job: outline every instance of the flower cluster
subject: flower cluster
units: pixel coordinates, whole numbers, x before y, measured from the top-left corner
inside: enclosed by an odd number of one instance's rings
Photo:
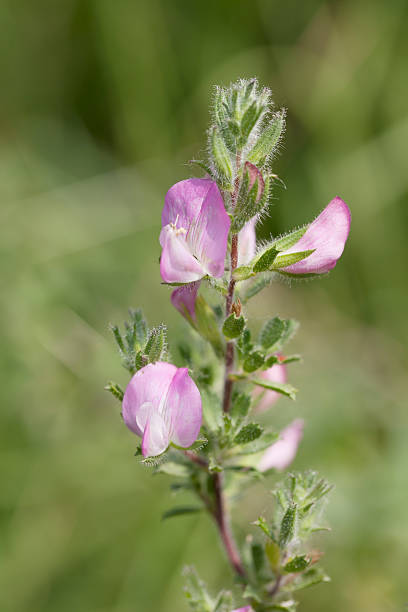
[[[256,225],[266,211],[276,176],[271,172],[271,164],[284,129],[285,111],[271,111],[271,93],[252,79],[216,91],[213,113],[214,122],[209,131],[209,161],[199,163],[206,170],[206,177],[186,179],[173,185],[166,194],[162,215],[160,272],[163,283],[172,286],[171,302],[193,329],[192,344],[180,343],[181,368],[170,362],[164,326],[149,330],[140,311],[132,311],[123,336],[116,326],[113,330],[124,365],[132,375],[124,393],[116,383],[110,383],[107,388],[122,401],[122,417],[129,430],[141,438],[138,454],[161,471],[184,479],[187,488],[195,492],[200,502],[200,507],[190,509],[176,508],[167,512],[167,517],[203,508],[213,516],[231,564],[243,586],[247,605],[234,611],[262,610],[265,602],[279,600],[280,609],[293,610],[296,602],[284,598],[290,588],[300,588],[313,578],[317,582],[325,579],[323,573],[316,574],[316,559],[299,549],[299,542],[306,539],[315,527],[315,510],[330,488],[314,474],[294,477],[287,498],[283,484],[271,526],[261,516],[257,523],[268,539],[265,544],[251,544],[250,554],[238,549],[229,526],[224,497],[234,490],[234,478],[240,478],[241,486],[249,486],[252,478],[285,470],[294,460],[303,433],[304,421],[297,418],[278,434],[251,420],[258,414],[269,410],[282,395],[294,399],[297,391],[288,381],[288,364],[299,360],[299,356],[284,354],[284,348],[296,331],[298,322],[276,316],[266,321],[256,339],[244,312],[246,302],[268,284],[281,277],[311,277],[324,274],[333,269],[343,252],[350,228],[350,210],[342,199],[336,196],[311,223],[265,243],[257,244]],[[230,595],[224,591],[213,601],[200,579],[194,578],[190,596],[196,610],[233,610]],[[225,300],[225,315],[222,307],[208,303],[204,297],[209,291]]]

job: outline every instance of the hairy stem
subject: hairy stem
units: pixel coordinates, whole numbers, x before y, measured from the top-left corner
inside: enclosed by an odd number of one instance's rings
[[[234,341],[229,341],[226,346],[225,361],[225,376],[224,383],[223,406],[223,412],[228,413],[230,409],[231,398],[233,381],[230,379],[230,375],[233,370],[234,362]],[[233,234],[231,242],[231,273],[226,301],[226,314],[227,318],[231,314],[231,310],[234,298],[235,282],[233,277],[233,273],[237,266],[238,262],[238,234]]]

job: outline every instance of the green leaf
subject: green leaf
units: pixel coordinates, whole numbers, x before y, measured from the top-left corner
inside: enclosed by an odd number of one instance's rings
[[[169,509],[162,514],[162,520],[166,520],[166,519],[183,515],[189,514],[193,514],[202,511],[202,507],[192,506],[180,506]]]
[[[210,133],[210,149],[216,172],[223,186],[227,189],[231,187],[233,172],[233,167],[230,153],[220,132],[215,125]]]
[[[278,570],[280,562],[280,549],[277,543],[270,538],[265,545],[265,552],[272,570],[275,572]]]
[[[239,421],[243,419],[247,416],[250,409],[252,399],[250,395],[243,393],[238,392],[234,391],[232,398],[230,414],[233,420],[238,420]]]
[[[252,559],[253,565],[257,574],[263,568],[265,561],[265,556],[263,546],[257,542],[253,542],[251,547]]]
[[[122,402],[124,396],[124,392],[122,388],[121,388],[119,384],[112,381],[109,381],[105,387],[103,388],[107,391],[108,391],[121,402]]]
[[[266,389],[275,391],[284,395],[288,397],[293,400],[297,399],[296,398],[297,389],[291,385],[287,383],[280,383],[272,381],[265,379],[250,379],[250,382],[258,386],[262,387]]]
[[[263,431],[262,427],[257,423],[249,423],[242,428],[234,438],[234,444],[247,444],[255,440],[261,436]]]
[[[216,393],[209,389],[203,386],[200,391],[202,402],[203,417],[206,424],[211,431],[215,431],[221,426],[222,422],[222,411],[221,402],[219,397]]]
[[[246,280],[254,276],[254,273],[251,266],[240,266],[234,270],[233,275],[234,280],[238,282],[241,281]]]
[[[239,452],[242,454],[254,454],[260,452],[264,450],[274,443],[279,439],[279,434],[275,432],[264,432],[262,436],[252,442],[246,444],[244,448]]]
[[[298,555],[291,559],[284,565],[283,570],[286,573],[296,573],[303,572],[310,564],[310,559],[305,556],[307,555]]]
[[[241,131],[240,146],[243,147],[247,143],[249,136],[251,132],[255,126],[262,112],[262,108],[259,109],[255,100],[247,109],[244,114],[241,121]]]
[[[167,329],[165,325],[162,324],[157,327],[151,330],[143,353],[147,356],[149,363],[154,363],[158,361],[162,360],[167,350]]]
[[[180,463],[169,461],[157,465],[156,473],[164,473],[172,476],[185,478],[189,477],[191,473],[191,469],[187,465]]]
[[[264,517],[260,516],[256,519],[258,520],[252,523],[254,526],[258,526],[267,536],[268,538],[272,538],[272,533]]]
[[[302,361],[302,359],[301,355],[295,354],[283,358],[279,360],[279,363],[284,364],[288,364],[290,363]]]
[[[214,312],[212,309],[202,296],[198,296],[195,305],[196,319],[197,323],[196,328],[200,335],[210,343],[216,355],[221,356],[224,354],[224,347]]]
[[[297,515],[298,505],[292,502],[288,507],[282,519],[280,527],[279,540],[279,545],[281,549],[285,549],[288,544],[293,538],[295,534]]]
[[[185,567],[183,573],[186,578],[185,594],[191,608],[197,612],[214,612],[214,602],[210,596],[204,583],[198,576],[194,568],[192,567]]]
[[[258,273],[270,270],[279,253],[277,249],[272,246],[265,251],[256,261],[253,267],[254,273]]]
[[[272,244],[277,251],[284,251],[290,248],[296,244],[305,233],[309,226],[309,224],[299,229],[293,231],[273,241]]]
[[[224,335],[227,339],[234,339],[240,336],[244,330],[245,324],[245,320],[242,315],[238,317],[233,313],[227,317],[227,318],[224,322],[222,330]]]
[[[287,590],[293,591],[297,591],[324,582],[330,582],[330,578],[321,567],[312,567],[305,571],[293,581],[289,584]]]
[[[213,609],[213,612],[230,612],[233,607],[233,599],[231,591],[222,591],[218,596]]]
[[[256,164],[262,165],[273,152],[279,142],[285,126],[285,111],[281,110],[273,115],[270,122],[259,136],[254,146],[248,156],[248,160]]]
[[[271,319],[265,323],[260,333],[259,340],[260,343],[264,349],[267,349],[273,345],[276,344],[283,334],[285,329],[285,322],[280,317],[276,316]]]
[[[316,250],[314,249],[278,256],[271,267],[271,269],[275,270],[292,265],[298,262],[303,260],[312,254]]]
[[[260,368],[263,364],[265,359],[264,355],[258,351],[254,351],[248,355],[245,360],[243,366],[244,372],[250,373],[255,371]]]

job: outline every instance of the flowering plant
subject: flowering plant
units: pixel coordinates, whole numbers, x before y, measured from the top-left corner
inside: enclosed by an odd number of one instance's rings
[[[192,610],[226,612],[280,610],[292,611],[296,609],[295,592],[308,586],[329,580],[319,563],[321,555],[308,544],[314,533],[322,529],[322,508],[331,486],[314,472],[288,474],[275,488],[272,508],[253,522],[260,533],[235,541],[229,516],[237,489],[246,490],[253,482],[286,469],[292,462],[303,434],[303,420],[297,419],[279,433],[261,426],[256,420],[257,413],[266,411],[283,395],[295,400],[296,390],[289,382],[288,364],[300,359],[282,352],[299,327],[297,321],[274,316],[265,322],[256,339],[245,314],[245,305],[268,284],[280,278],[310,278],[329,272],[336,264],[343,251],[350,227],[350,210],[340,197],[334,198],[312,223],[257,246],[256,223],[266,213],[276,175],[270,169],[285,127],[285,111],[272,111],[271,92],[253,80],[242,80],[225,89],[216,88],[213,110],[213,122],[208,133],[208,160],[194,162],[203,168],[207,176],[180,181],[167,191],[162,215],[160,272],[164,284],[172,285],[171,302],[192,328],[191,343],[182,342],[179,347],[184,368],[171,364],[164,325],[149,330],[140,310],[132,311],[123,334],[116,325],[111,327],[125,368],[132,376],[124,392],[117,383],[110,382],[106,388],[121,401],[124,424],[142,440],[136,452],[144,464],[177,479],[176,488],[187,490],[199,501],[196,505],[174,508],[165,513],[164,518],[205,510],[213,518],[236,579],[235,599],[228,589],[212,597],[193,569],[186,569],[186,593]],[[224,305],[210,305],[202,294],[206,285]]]

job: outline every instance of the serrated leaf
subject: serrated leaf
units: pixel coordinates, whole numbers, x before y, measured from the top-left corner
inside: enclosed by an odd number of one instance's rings
[[[243,368],[245,372],[249,373],[253,372],[262,367],[264,363],[265,359],[264,355],[258,351],[253,351],[246,357],[244,361]]]
[[[259,336],[259,341],[263,348],[267,349],[273,345],[276,344],[283,334],[285,329],[285,325],[284,320],[277,316],[275,316],[264,324]]]
[[[162,514],[162,520],[166,520],[166,519],[184,515],[189,514],[194,514],[202,511],[202,507],[196,506],[180,506],[169,509]]]
[[[296,398],[297,389],[291,385],[287,383],[280,383],[272,381],[265,379],[250,379],[250,382],[265,389],[272,390],[282,394],[288,397],[293,400],[297,399]]]
[[[298,555],[291,559],[285,564],[283,568],[283,572],[288,573],[296,573],[303,572],[310,564],[310,559],[305,556],[307,555]]]
[[[309,226],[307,225],[303,227],[293,231],[273,241],[272,245],[279,251],[284,251],[290,248],[296,244],[305,233]]]
[[[270,247],[258,258],[253,266],[254,273],[258,273],[263,272],[271,269],[279,253],[277,249],[273,247]]]
[[[279,434],[274,432],[266,432],[260,437],[252,442],[246,444],[244,448],[242,449],[241,454],[254,454],[260,452],[264,450],[274,443],[279,439]]]
[[[298,508],[297,504],[293,503],[288,506],[288,507],[282,519],[280,527],[279,540],[279,545],[281,549],[285,549],[287,545],[293,538],[295,534],[296,525]]]
[[[247,444],[254,441],[262,435],[263,430],[261,426],[257,423],[249,423],[242,428],[237,434],[234,438],[234,444]]]
[[[277,256],[270,269],[277,270],[292,265],[307,258],[309,256],[316,250],[314,249],[304,251]]]
[[[234,339],[240,336],[244,330],[245,324],[245,319],[242,315],[238,317],[233,313],[227,317],[227,318],[224,322],[222,330],[224,335],[227,339]]]

